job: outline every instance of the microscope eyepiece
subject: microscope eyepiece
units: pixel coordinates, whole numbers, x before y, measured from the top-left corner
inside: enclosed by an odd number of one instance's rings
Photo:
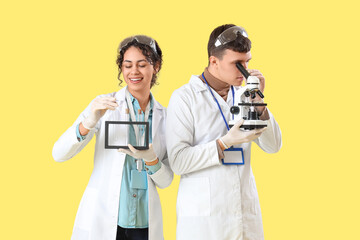
[[[258,93],[257,94],[262,98],[264,98],[264,96],[260,90],[256,92]]]
[[[251,97],[253,100],[256,96],[256,92],[251,92]]]
[[[238,63],[237,61],[236,66],[245,78],[246,80],[250,75],[248,72],[239,61]]]

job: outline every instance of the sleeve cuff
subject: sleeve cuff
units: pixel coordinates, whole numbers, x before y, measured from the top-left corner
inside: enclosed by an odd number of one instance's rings
[[[154,165],[150,166],[145,165],[145,169],[146,169],[149,175],[151,175],[157,172],[161,167],[161,161],[158,161],[158,163]]]
[[[224,158],[224,151],[222,150],[218,141],[216,141],[217,148],[218,154],[220,160]]]
[[[81,142],[86,139],[86,135],[84,136],[81,135],[79,130],[79,126],[80,124],[81,123],[77,124],[76,129],[76,134],[78,142]]]

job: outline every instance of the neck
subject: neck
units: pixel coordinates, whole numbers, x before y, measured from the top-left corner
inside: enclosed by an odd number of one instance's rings
[[[221,81],[216,71],[209,66],[209,67],[204,70],[204,74],[207,81],[211,88],[214,89],[226,102],[227,98],[228,92],[230,88],[230,85],[225,82]]]
[[[214,68],[213,68],[210,64],[207,68],[208,71],[211,75],[220,80],[220,78]]]
[[[134,98],[139,102],[140,107],[143,112],[145,112],[147,106],[150,99],[150,90],[145,92],[141,92],[133,91],[129,89],[129,91]]]
[[[230,85],[222,80],[221,79],[221,78],[216,70],[210,65],[207,69],[210,74],[214,77],[213,80],[215,83],[213,84],[215,84],[217,88],[224,89],[229,89],[230,87]]]

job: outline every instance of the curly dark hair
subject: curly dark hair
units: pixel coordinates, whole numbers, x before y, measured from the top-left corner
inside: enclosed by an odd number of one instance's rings
[[[213,30],[209,38],[208,45],[208,57],[213,56],[217,57],[221,59],[222,59],[226,49],[232,50],[236,52],[245,53],[250,51],[251,47],[251,42],[249,38],[245,37],[240,34],[235,40],[224,45],[217,47],[215,47],[215,42],[218,36],[227,29],[237,25],[231,24],[226,24],[218,27]]]
[[[157,53],[155,53],[153,49],[149,46],[145,44],[140,43],[135,39],[134,39],[125,46],[121,48],[117,55],[116,63],[118,66],[118,80],[120,81],[119,85],[120,87],[123,81],[120,77],[122,72],[121,68],[123,63],[124,57],[125,52],[131,47],[133,46],[139,49],[145,57],[150,64],[153,65],[154,70],[156,71],[155,67],[158,67],[158,71],[153,75],[151,82],[150,89],[154,84],[158,85],[157,81],[158,75],[159,72],[162,66],[163,61],[162,58],[162,51],[157,43],[154,39]]]

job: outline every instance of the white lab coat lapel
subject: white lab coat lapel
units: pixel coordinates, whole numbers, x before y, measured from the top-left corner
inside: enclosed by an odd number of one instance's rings
[[[126,103],[125,98],[126,98],[125,95],[125,91],[123,89],[121,90],[117,92],[116,91],[115,97],[118,102],[117,103],[121,106]],[[127,88],[126,86],[125,88]],[[124,106],[126,106],[125,104]]]
[[[155,100],[154,98],[153,114],[151,115],[153,116],[152,123],[152,137],[153,141],[155,139],[158,132],[159,123],[160,123],[163,117],[163,110]]]

